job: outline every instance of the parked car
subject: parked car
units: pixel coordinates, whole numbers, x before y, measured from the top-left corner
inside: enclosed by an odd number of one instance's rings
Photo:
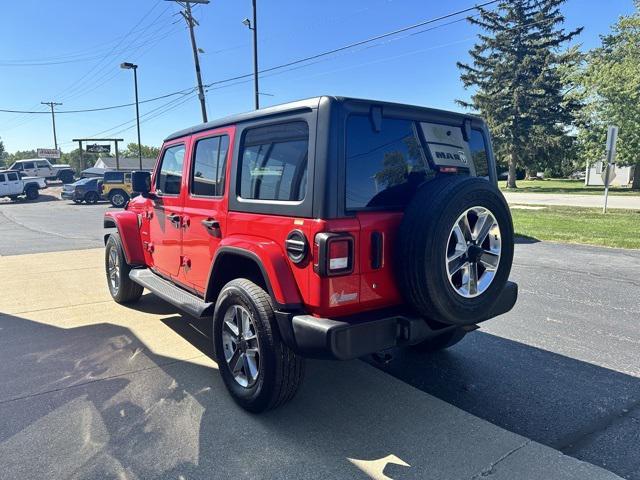
[[[23,195],[29,200],[36,200],[39,196],[39,190],[46,188],[46,183],[43,178],[21,177],[17,171],[9,170],[0,170],[0,197],[8,197],[13,200],[17,199],[19,196]]]
[[[9,169],[17,171],[24,176],[43,178],[47,180],[58,180],[64,183],[69,183],[73,182],[75,173],[71,166],[66,164],[52,164],[46,159],[28,159],[16,161]]]
[[[78,204],[84,201],[88,204],[96,204],[101,198],[102,200],[101,191],[102,179],[96,178],[84,178],[70,184],[64,184],[61,193],[61,198],[71,200]]]
[[[104,173],[101,193],[104,198],[108,199],[113,206],[119,208],[123,207],[133,194],[131,183],[131,172],[113,171],[109,171]]]
[[[212,320],[213,344],[222,379],[234,400],[248,411],[259,412],[281,405],[293,397],[304,376],[304,357],[350,359],[400,346],[410,346],[426,352],[450,347],[486,320],[511,310],[517,298],[517,284],[508,281],[513,257],[513,226],[508,206],[497,187],[495,161],[486,124],[480,117],[406,105],[345,98],[321,97],[259,110],[188,128],[166,137],[155,173],[133,172],[133,189],[142,195],[132,199],[124,210],[106,212],[104,226],[113,230],[106,235],[105,269],[110,293],[117,303],[137,302],[145,288],[191,315]]]

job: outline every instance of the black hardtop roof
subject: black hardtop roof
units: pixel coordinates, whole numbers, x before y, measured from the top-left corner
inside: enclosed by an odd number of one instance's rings
[[[441,114],[451,117],[458,117],[461,121],[465,118],[478,118],[477,116],[463,113],[430,108],[421,106],[382,101],[349,97],[329,96],[320,96],[281,104],[248,112],[232,115],[204,123],[201,123],[188,128],[177,131],[165,138],[165,142],[197,133],[203,131],[244,122],[297,111],[298,110],[306,110],[318,108],[320,102],[324,99],[339,103],[363,103],[382,106],[390,107],[415,110],[422,113]]]

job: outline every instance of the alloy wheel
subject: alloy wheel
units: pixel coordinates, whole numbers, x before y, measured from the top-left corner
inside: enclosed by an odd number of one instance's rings
[[[487,290],[495,277],[499,265],[502,247],[500,227],[494,215],[489,209],[479,206],[475,206],[468,209],[460,215],[452,227],[449,235],[445,259],[447,275],[450,283],[456,293],[465,298],[471,298],[479,296]]]
[[[231,305],[225,314],[222,327],[222,340],[224,357],[228,367],[236,382],[243,387],[248,388],[252,387],[258,379],[261,359],[259,344],[254,319],[247,309],[240,305]]]
[[[117,295],[120,285],[120,267],[117,252],[115,248],[111,248],[109,252],[108,259],[108,271],[109,283],[113,294]]]

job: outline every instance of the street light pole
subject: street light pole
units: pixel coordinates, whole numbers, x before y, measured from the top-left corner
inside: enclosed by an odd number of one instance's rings
[[[139,166],[140,170],[143,170],[141,145],[140,128],[139,103],[138,90],[137,75],[137,71],[138,65],[129,62],[125,62],[121,64],[121,68],[126,69],[132,69],[134,74],[134,79],[135,101],[136,111],[137,133],[138,146]]]
[[[253,55],[254,77],[254,96],[255,110],[259,109],[259,89],[258,66],[258,55],[257,10],[257,0],[252,0],[253,14],[253,22],[247,18],[241,22],[253,32]]]
[[[58,149],[57,142],[56,126],[55,121],[55,114],[54,107],[62,104],[63,103],[59,103],[51,101],[52,102],[41,102],[41,104],[50,106],[52,117],[53,134],[54,140],[54,147],[56,150]]]
[[[257,0],[252,0],[253,8],[253,42],[254,64],[254,85],[255,107],[256,110],[259,109],[259,96],[258,73],[258,54],[257,31],[257,8],[256,4]]]

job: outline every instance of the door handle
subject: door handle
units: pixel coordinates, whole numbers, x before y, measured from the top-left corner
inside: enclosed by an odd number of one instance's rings
[[[212,233],[214,237],[220,238],[221,234],[219,222],[212,218],[207,218],[209,219],[202,220],[201,223],[204,227]]]
[[[180,226],[180,222],[181,218],[179,215],[175,214],[171,214],[167,217],[171,223],[177,228]]]

